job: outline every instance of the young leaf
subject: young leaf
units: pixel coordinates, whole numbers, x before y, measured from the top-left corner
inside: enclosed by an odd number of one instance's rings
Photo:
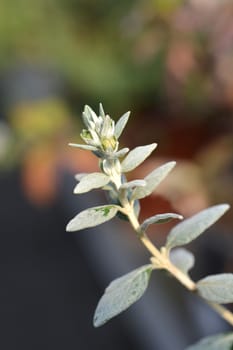
[[[153,144],[142,146],[137,147],[131,151],[130,152],[122,162],[121,165],[122,172],[128,172],[134,169],[144,161],[152,152],[156,147],[157,145],[158,144],[154,143]]]
[[[129,152],[129,148],[124,148],[116,152],[114,152],[114,156],[118,158],[120,158],[124,156]]]
[[[178,214],[172,213],[168,213],[164,214],[158,214],[147,219],[142,223],[141,228],[145,232],[149,225],[154,224],[159,224],[166,223],[172,220],[173,219],[177,219],[182,220],[183,218],[184,217]]]
[[[117,140],[120,137],[128,121],[130,114],[130,112],[126,112],[117,122],[115,126],[115,130],[114,135],[116,138]]]
[[[104,294],[100,300],[97,306],[94,317],[94,326],[98,327],[102,325],[112,318],[119,314],[130,306],[134,303],[142,296],[146,289],[148,285],[153,265],[145,265],[113,281],[106,289]]]
[[[233,333],[229,333],[223,334],[224,333],[216,335],[215,335],[207,337],[199,341],[195,344],[188,347],[186,350],[232,350],[233,344]]]
[[[86,125],[85,120],[86,122],[86,118],[94,122],[95,123],[99,122],[98,121],[98,118],[95,112],[87,105],[85,105],[84,108],[83,117],[84,115],[84,122]]]
[[[77,194],[85,193],[93,189],[100,188],[104,186],[110,181],[109,176],[105,175],[106,174],[95,172],[97,173],[92,173],[88,174],[85,176],[81,177],[80,181],[76,186],[74,190],[74,193]]]
[[[110,220],[111,219],[116,215],[119,207],[114,205],[103,205],[105,206],[100,206],[87,209],[81,212],[72,219],[68,224],[65,230],[71,232],[81,230],[89,227],[93,227],[103,223]]]
[[[179,269],[186,274],[187,274],[190,269],[194,266],[195,260],[194,255],[190,252],[187,250],[183,248],[178,248],[173,250],[172,250],[170,254],[170,259],[173,264]]]
[[[83,177],[87,175],[89,173],[79,173],[74,176],[77,181],[80,181]]]
[[[187,244],[196,238],[219,219],[229,208],[229,204],[220,204],[222,205],[217,205],[206,209],[191,217],[183,221],[174,227],[170,232],[167,238],[166,247],[170,249],[174,247],[183,245]]]
[[[145,197],[151,194],[160,183],[168,174],[176,164],[176,163],[177,162],[171,161],[157,168],[148,175],[145,177],[146,185],[145,187],[141,188],[136,188],[134,191],[132,195],[132,199],[140,199]]]
[[[95,147],[90,145],[78,144],[72,143],[67,144],[70,146],[79,148],[85,150],[95,151],[98,149]]]
[[[102,103],[99,103],[99,114],[103,119],[105,116],[105,114],[104,109]]]
[[[206,299],[210,301],[215,302],[220,304],[231,303],[233,302],[233,274],[229,273],[222,273],[224,274],[220,274],[208,276],[198,281],[197,286],[198,291],[201,296]]]

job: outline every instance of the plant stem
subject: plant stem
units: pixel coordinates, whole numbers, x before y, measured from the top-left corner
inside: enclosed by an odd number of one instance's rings
[[[230,324],[233,326],[233,313],[229,310],[224,307],[223,306],[216,303],[205,300],[209,306],[213,308],[218,314]]]
[[[174,265],[170,261],[167,256],[162,255],[160,251],[156,248],[146,235],[143,235],[140,239],[142,240],[141,241],[152,254],[152,255],[156,257],[159,262],[160,260],[161,266],[161,267],[165,269],[170,272],[171,276],[172,275],[182,284],[189,290],[191,291],[195,291],[196,289],[196,284],[191,280],[189,276],[185,274]]]
[[[145,233],[141,231],[140,225],[131,205],[127,201],[123,201],[124,203],[124,207],[127,213],[130,222],[132,226],[137,233],[140,239],[143,244],[152,255],[159,262],[160,266],[170,272],[170,274],[189,290],[192,292],[196,292],[197,289],[196,284],[189,276],[184,273],[173,264],[172,264],[167,255],[163,254],[154,245],[146,235]],[[221,305],[202,299],[213,309],[227,322],[233,326],[233,313]]]
[[[138,234],[139,238],[143,244],[151,254],[155,257],[160,264],[162,268],[166,269],[168,271],[177,279],[188,289],[192,291],[196,290],[196,286],[194,282],[185,274],[174,265],[171,263],[167,256],[161,253],[154,245],[149,239],[144,232],[141,232],[140,224],[139,223],[137,217],[136,217],[132,208],[128,203],[124,203],[126,211],[127,211],[130,222],[134,229]]]
[[[119,193],[119,199],[123,208],[125,215],[127,215],[130,222],[133,228],[137,234],[142,243],[152,255],[154,257],[155,257],[157,262],[161,268],[165,269],[176,279],[189,290],[192,292],[196,292],[197,288],[196,284],[189,276],[184,273],[173,264],[171,262],[168,255],[162,251],[158,250],[158,249],[150,240],[147,236],[142,230],[139,222],[135,214],[133,207],[133,202],[130,203],[125,195]],[[233,326],[233,313],[224,307],[216,303],[203,299],[209,306],[213,309],[227,322]]]

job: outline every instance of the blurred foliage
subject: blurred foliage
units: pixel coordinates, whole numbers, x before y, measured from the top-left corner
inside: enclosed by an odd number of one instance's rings
[[[39,0],[35,1],[25,0],[16,1],[2,0],[0,6],[0,67],[5,67],[19,60],[42,61],[58,67],[72,84],[80,99],[80,105],[84,102],[94,104],[101,100],[107,107],[116,112],[133,106],[134,110],[153,108],[179,113],[188,109],[195,114],[212,111],[216,105],[223,105],[233,109],[233,74],[229,73],[233,71],[232,51],[233,47],[233,5],[231,1],[167,0],[134,1],[130,0],[121,1],[105,0],[96,1],[90,0]]]
[[[124,111],[129,109],[134,111],[134,122],[130,127],[141,132],[124,133],[124,137],[128,138],[130,146],[151,142],[156,139],[161,143],[157,155],[179,157],[194,160],[202,167],[206,185],[216,200],[224,193],[225,199],[230,201],[227,194],[232,197],[232,170],[233,156],[232,151],[233,103],[233,2],[229,0],[151,0],[147,1],[79,0],[2,0],[0,4],[0,70],[5,70],[22,62],[55,67],[70,84],[68,89],[80,116],[81,107],[86,103],[95,106],[101,101],[112,115],[118,117]],[[30,106],[17,106],[13,112],[19,115],[18,124],[23,125],[22,120],[28,122],[27,114],[31,115]],[[221,149],[217,159],[214,145],[218,143],[219,136],[228,139],[227,133],[231,138]],[[38,110],[37,115],[47,114],[41,105]],[[142,127],[141,117],[148,121],[147,127]],[[5,125],[0,133],[6,136]],[[218,160],[226,159],[224,165]],[[13,118],[16,125],[18,118]],[[190,178],[194,172],[190,171]],[[203,151],[208,149],[208,154]]]

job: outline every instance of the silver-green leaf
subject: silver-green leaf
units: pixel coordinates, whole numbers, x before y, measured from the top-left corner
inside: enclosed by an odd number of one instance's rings
[[[104,294],[100,300],[97,306],[94,317],[94,326],[98,327],[102,325],[112,318],[119,314],[125,310],[134,303],[142,296],[146,289],[148,285],[151,273],[153,266],[150,264],[141,267],[113,281],[106,289]]]
[[[72,219],[68,224],[65,230],[71,232],[81,230],[87,228],[96,226],[110,220],[116,215],[119,208],[118,206],[114,205],[106,205],[102,206],[99,206],[87,209],[81,212]]]
[[[83,177],[87,175],[89,173],[79,173],[75,175],[75,179],[78,181],[80,181]]]
[[[98,118],[96,114],[92,109],[90,106],[86,105],[85,104],[84,109],[83,114],[82,114],[85,125],[88,125],[88,122],[91,121],[95,123],[98,123]]]
[[[146,185],[144,188],[139,188],[135,189],[132,195],[132,199],[140,199],[145,197],[151,194],[155,189],[162,181],[168,174],[173,168],[176,164],[176,162],[175,161],[171,161],[157,168],[148,175],[145,177]]]
[[[184,217],[178,214],[172,213],[166,213],[164,214],[158,214],[147,219],[142,223],[141,227],[142,231],[146,231],[149,225],[155,224],[159,224],[166,223],[174,219],[177,219],[182,220],[183,218]]]
[[[72,143],[67,144],[70,146],[79,148],[85,150],[95,151],[98,149],[95,147],[90,145],[78,144]]]
[[[188,347],[186,350],[232,350],[233,346],[233,333],[225,333],[227,334],[222,333],[222,334],[215,335],[207,337],[199,341],[195,344]]]
[[[215,302],[220,304],[233,303],[233,274],[231,273],[222,273],[224,274],[220,274],[208,276],[198,281],[197,286],[198,293],[204,298],[210,301]]]
[[[130,114],[129,110],[128,112],[127,112],[123,115],[122,116],[117,122],[115,126],[115,130],[114,135],[116,138],[117,140],[120,137],[128,121]]]
[[[146,182],[144,180],[138,179],[140,180],[133,180],[125,183],[121,185],[120,189],[126,189],[136,187],[142,187],[146,185]]]
[[[142,163],[152,152],[156,147],[158,145],[155,143],[149,145],[136,147],[136,148],[131,151],[130,152],[122,162],[121,165],[122,172],[128,172],[134,169]]]
[[[217,205],[206,209],[191,217],[183,221],[174,227],[170,232],[167,238],[166,247],[170,249],[174,247],[184,245],[189,243],[196,238],[219,219],[229,208],[229,204],[220,204],[222,205]]]
[[[114,157],[120,158],[125,156],[129,151],[129,148],[124,148],[116,152],[114,152]]]
[[[74,190],[74,193],[77,194],[85,193],[93,189],[100,188],[104,186],[110,181],[109,176],[106,175],[102,173],[94,172],[96,173],[91,173],[86,175],[86,176],[81,177],[80,181],[76,186]]]
[[[186,274],[187,274],[190,269],[194,266],[195,260],[194,255],[189,251],[183,248],[179,248],[172,250],[170,254],[170,259],[173,264],[179,269]]]
[[[99,103],[99,114],[103,119],[105,117],[105,113],[102,103]]]

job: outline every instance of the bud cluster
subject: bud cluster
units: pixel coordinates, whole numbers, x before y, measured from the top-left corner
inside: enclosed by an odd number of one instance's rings
[[[84,111],[82,115],[84,124],[87,128],[82,130],[81,135],[82,138],[86,144],[93,146],[102,153],[103,152],[108,154],[112,154],[118,150],[119,143],[115,135],[115,122],[111,119],[109,115],[105,115],[102,105],[100,105],[100,114],[98,117],[96,114],[89,106],[85,106]]]

